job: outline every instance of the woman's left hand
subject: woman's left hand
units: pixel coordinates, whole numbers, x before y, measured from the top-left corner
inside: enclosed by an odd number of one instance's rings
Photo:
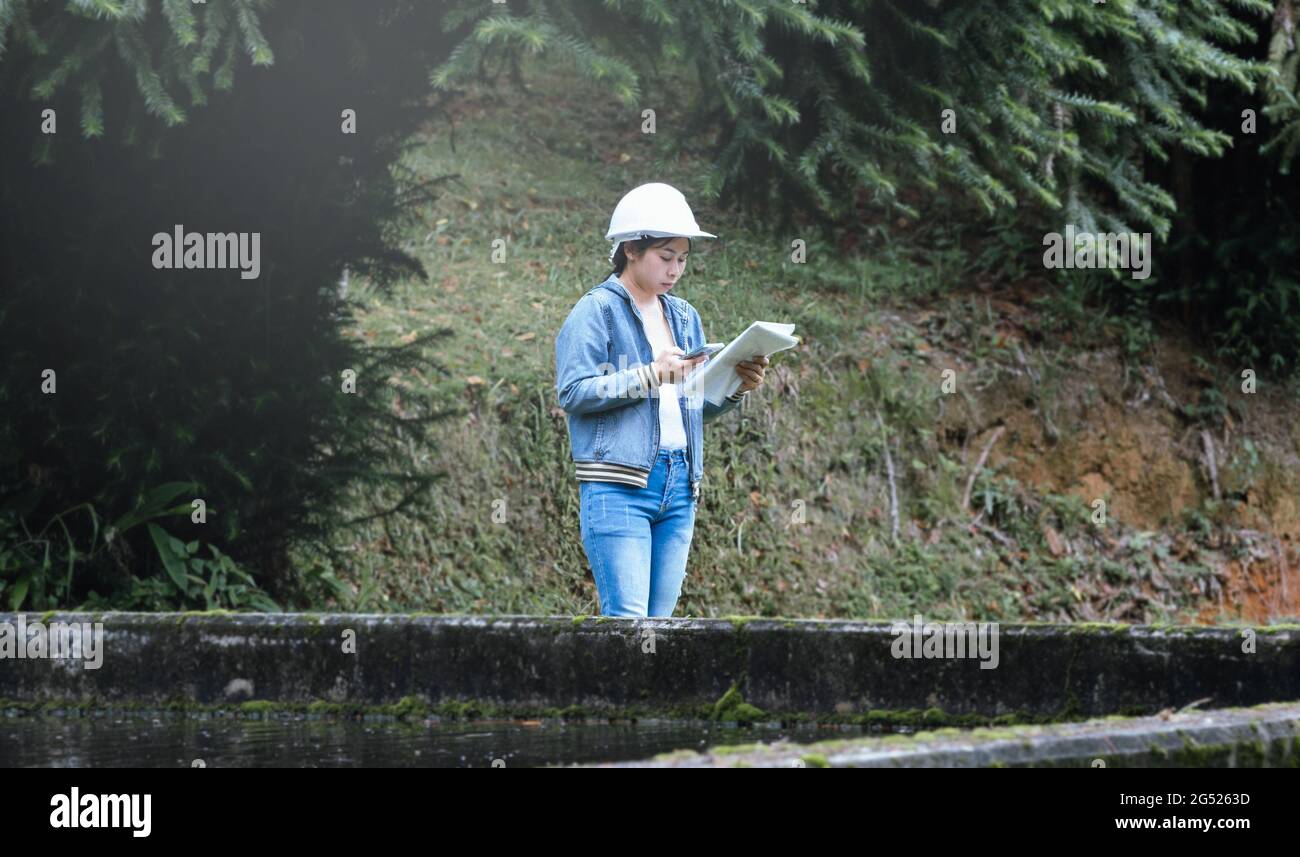
[[[766,366],[771,362],[767,356],[757,355],[750,361],[742,361],[736,364],[737,373],[742,377],[742,383],[737,392],[747,392],[756,388],[763,383]]]

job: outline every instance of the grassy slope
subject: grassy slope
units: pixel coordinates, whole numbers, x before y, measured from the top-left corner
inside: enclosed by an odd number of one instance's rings
[[[457,333],[435,349],[446,375],[396,379],[408,409],[457,408],[411,456],[412,467],[446,472],[441,488],[410,517],[367,525],[340,537],[352,560],[337,572],[348,592],[322,606],[352,609],[561,614],[597,612],[594,588],[580,542],[576,482],[572,479],[564,420],[554,398],[554,336],[574,301],[608,274],[604,230],[617,197],[641,181],[662,180],[684,189],[702,226],[722,238],[697,242],[679,293],[700,310],[710,339],[729,339],[754,319],[793,321],[804,345],[776,357],[766,385],[746,408],[708,425],[704,493],[678,616],[753,614],[814,617],[910,616],[919,611],[928,619],[1226,619],[1235,615],[1226,545],[1213,524],[1230,510],[1194,499],[1192,512],[1158,515],[1116,479],[1099,483],[1063,466],[1033,469],[1091,436],[1118,395],[1080,347],[1100,348],[1125,331],[1053,292],[1041,293],[1030,314],[1026,287],[1000,301],[963,262],[950,237],[916,232],[884,251],[856,258],[810,239],[806,264],[791,263],[788,240],[764,239],[734,214],[699,204],[690,193],[707,164],[690,160],[656,173],[647,168],[657,138],[639,133],[639,115],[620,109],[588,83],[552,71],[530,94],[475,88],[456,108],[455,152],[442,124],[412,151],[408,165],[426,177],[457,175],[408,240],[431,274],[383,300],[354,280],[358,334],[382,345],[447,325]],[[975,483],[970,512],[960,507],[972,466],[999,423],[1006,428]],[[900,506],[898,536],[892,538],[890,466]],[[1105,526],[1095,525],[1090,503],[1099,496],[1109,504]],[[1218,464],[1225,492],[1237,477],[1235,458]],[[1107,364],[1124,386],[1134,367],[1118,358]],[[393,497],[357,498],[358,513],[387,504]],[[1157,435],[1177,422],[1167,414],[1151,419]],[[297,559],[304,568],[319,568],[322,561],[305,550]],[[954,392],[940,389],[946,367],[956,371]],[[658,116],[660,136],[672,133],[668,108]],[[492,260],[495,239],[504,239],[505,260]]]

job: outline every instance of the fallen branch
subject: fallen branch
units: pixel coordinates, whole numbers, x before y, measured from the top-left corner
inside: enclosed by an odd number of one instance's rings
[[[876,412],[876,419],[880,428],[890,490],[891,518],[891,540],[896,543],[899,526],[899,515],[894,466],[889,449],[888,436],[879,412]]]
[[[1201,435],[1206,463],[1210,478],[1212,487],[1213,496],[1215,500],[1221,499],[1213,441],[1208,430],[1202,430]]]
[[[1202,704],[1212,701],[1214,697],[1205,697],[1191,702],[1179,709],[1179,713],[1189,712],[1197,709]]]
[[[1166,406],[1175,414],[1182,414],[1182,409],[1178,403],[1171,395],[1168,391],[1162,374],[1159,369],[1158,361],[1151,367],[1156,381],[1156,388],[1157,395]]]
[[[969,503],[974,481],[977,475],[982,468],[993,446],[997,441],[1005,429],[1005,426],[998,426],[996,430],[982,451],[969,477],[965,490],[962,502],[963,511],[969,511]]]
[[[1016,546],[1013,541],[996,529],[976,521],[972,521],[972,525],[991,536],[1000,543],[1009,548],[1015,548]]]

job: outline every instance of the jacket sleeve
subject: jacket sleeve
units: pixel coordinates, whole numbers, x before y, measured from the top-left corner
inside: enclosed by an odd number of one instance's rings
[[[702,421],[707,422],[734,409],[748,396],[748,392],[744,393],[737,393],[727,397],[722,403],[716,405],[704,399],[702,409]],[[702,322],[698,313],[693,306],[690,306],[690,322],[695,342],[704,342],[708,340],[703,335]]]
[[[722,404],[715,405],[707,400],[705,400],[702,411],[703,415],[703,420],[707,422],[723,414],[736,408],[748,396],[748,392],[745,392],[726,397]]]
[[[560,407],[568,414],[589,414],[612,409],[634,403],[649,394],[649,390],[660,385],[660,380],[650,366],[642,364],[618,371],[610,361],[610,337],[603,310],[597,297],[589,293],[581,298],[567,317],[556,339],[556,390]]]

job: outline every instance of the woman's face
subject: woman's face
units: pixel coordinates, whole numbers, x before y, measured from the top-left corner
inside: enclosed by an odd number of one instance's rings
[[[689,243],[686,237],[677,237],[664,244],[647,248],[639,258],[628,257],[627,270],[636,283],[646,292],[658,295],[667,293],[677,282],[683,274],[689,252]]]

